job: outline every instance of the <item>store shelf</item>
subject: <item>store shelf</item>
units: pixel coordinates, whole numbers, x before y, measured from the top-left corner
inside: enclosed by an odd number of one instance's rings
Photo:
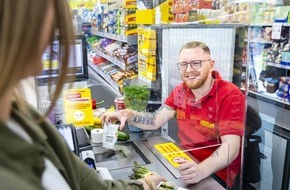
[[[118,92],[120,91],[119,84],[117,82],[113,81],[111,77],[103,72],[102,71],[98,66],[91,63],[89,63],[89,68],[95,73],[101,76],[111,87]]]
[[[259,23],[255,24],[250,24],[251,27],[262,27],[269,26],[273,26],[273,24],[273,23],[266,23],[262,24]],[[282,23],[281,22],[282,26],[290,27],[290,23]],[[275,23],[274,24],[278,24],[279,23]]]
[[[264,91],[262,92],[256,92],[249,90],[247,92],[249,96],[254,97],[261,100],[265,101],[269,103],[274,103],[276,105],[280,105],[282,107],[286,107],[283,105],[287,105],[287,107],[290,107],[290,103],[288,99],[284,98],[281,98],[276,95],[276,93],[274,93],[272,94]],[[245,92],[245,88],[239,88],[244,92]]]
[[[285,107],[284,105],[287,105],[287,107],[290,107],[290,105],[289,100],[285,98],[281,98],[276,95],[276,93],[270,94],[272,93],[262,92],[258,92],[250,91],[249,89],[248,93],[250,96],[254,96],[258,99],[263,99],[263,100],[271,103],[275,102],[275,105],[279,105],[280,103],[280,106]],[[276,104],[277,103],[279,104]]]
[[[251,40],[250,43],[258,43],[267,44],[271,44],[274,42],[272,41],[258,40]]]
[[[279,68],[290,70],[290,66],[286,65],[283,65],[270,62],[266,62],[266,65],[274,67]]]
[[[136,63],[138,59],[138,55],[135,55],[128,58],[128,64],[108,55],[100,51],[95,48],[92,48],[92,49],[95,53],[111,62],[116,65],[123,69],[131,69],[135,67],[135,63]]]
[[[136,45],[137,43],[137,35],[132,35],[126,36],[114,34],[111,33],[101,32],[98,31],[97,28],[92,28],[91,30],[91,34],[94,35],[111,39],[118,41],[126,42],[127,43],[132,45]]]

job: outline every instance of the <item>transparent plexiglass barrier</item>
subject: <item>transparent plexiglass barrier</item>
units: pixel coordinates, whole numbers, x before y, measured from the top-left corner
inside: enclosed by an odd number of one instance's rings
[[[179,144],[171,138],[167,136],[158,136],[154,137],[151,137],[144,139],[144,143],[149,150],[156,156],[162,165],[159,167],[155,165],[143,165],[151,170],[165,176],[170,184],[178,188],[193,189],[209,189],[216,190],[229,188],[229,184],[233,188],[233,184],[227,179],[227,174],[235,173],[228,168],[221,166],[221,162],[219,165],[213,166],[213,164],[218,159],[223,159],[223,166],[229,165],[229,144],[218,144],[195,148],[191,148],[185,149],[185,147]],[[214,167],[218,172],[213,172]]]

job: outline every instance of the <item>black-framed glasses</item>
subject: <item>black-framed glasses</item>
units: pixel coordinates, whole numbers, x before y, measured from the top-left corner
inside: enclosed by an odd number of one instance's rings
[[[202,62],[209,61],[211,61],[211,59],[207,59],[209,60],[195,60],[188,62],[190,63],[186,62],[178,62],[177,65],[178,69],[183,71],[187,69],[189,64],[193,69],[197,69],[201,67]]]

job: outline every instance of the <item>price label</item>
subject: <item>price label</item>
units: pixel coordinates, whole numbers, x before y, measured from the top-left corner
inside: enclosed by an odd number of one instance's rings
[[[280,39],[281,38],[282,24],[283,23],[273,23],[272,30],[272,37],[271,35],[272,39]]]
[[[290,52],[282,52],[281,55],[282,53],[282,58],[281,58],[283,62],[285,62],[290,63]]]
[[[108,124],[104,124],[103,139],[102,143],[103,147],[111,149],[114,149],[115,145],[117,141],[117,134],[119,126],[120,125],[110,123],[107,125]]]
[[[127,59],[127,63],[129,64],[135,62],[139,61],[138,60],[138,55],[133,55],[135,56],[132,56]]]
[[[163,156],[168,160],[170,164],[171,164],[175,167],[178,167],[179,165],[178,161],[183,160],[188,160],[192,161],[193,160],[178,147],[173,143],[171,142],[166,142],[168,143],[155,144],[154,146],[161,154]]]

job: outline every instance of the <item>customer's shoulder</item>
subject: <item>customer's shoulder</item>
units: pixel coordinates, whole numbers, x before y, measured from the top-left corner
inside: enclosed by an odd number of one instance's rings
[[[21,175],[25,175],[25,173],[20,173],[20,174],[12,170],[5,168],[7,167],[2,167],[0,164],[0,179],[1,189],[17,190],[19,189],[28,190],[40,189],[40,187],[37,187],[37,185],[28,180],[26,180],[26,178],[21,177]]]

